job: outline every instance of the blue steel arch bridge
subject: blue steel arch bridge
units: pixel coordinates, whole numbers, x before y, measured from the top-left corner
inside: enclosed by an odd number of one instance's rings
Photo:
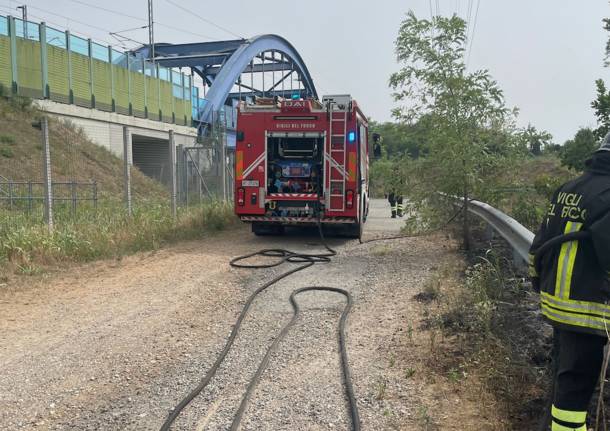
[[[190,68],[192,74],[198,76],[204,84],[203,89],[210,88],[203,97],[196,101],[198,115],[196,119],[200,124],[209,124],[215,111],[226,105],[233,106],[236,101],[245,100],[254,97],[308,97],[319,98],[311,75],[303,59],[296,49],[282,36],[267,34],[248,39],[184,44],[156,44],[152,50],[149,45],[141,48],[136,52],[153,62],[169,67]],[[155,57],[151,58],[151,51],[155,52]]]

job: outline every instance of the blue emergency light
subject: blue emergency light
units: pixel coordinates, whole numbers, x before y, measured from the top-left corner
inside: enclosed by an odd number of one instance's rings
[[[355,142],[356,138],[356,133],[353,131],[352,131],[348,133],[348,142],[353,143],[351,142]]]
[[[291,95],[291,99],[294,100],[299,100],[300,98],[300,94],[298,93],[294,93]]]

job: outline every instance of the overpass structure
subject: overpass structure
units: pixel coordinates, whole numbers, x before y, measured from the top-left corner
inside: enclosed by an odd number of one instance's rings
[[[205,123],[210,123],[214,111],[232,101],[254,96],[279,96],[318,97],[312,78],[302,58],[295,48],[285,39],[277,35],[269,34],[248,39],[175,45],[169,44],[155,44],[154,49],[147,46],[140,49],[138,53],[158,64],[170,67],[187,67],[203,81],[210,89],[203,99],[197,98],[197,121]],[[256,85],[254,74],[260,75]],[[151,52],[155,52],[155,58],[151,59]],[[279,75],[277,81],[276,71]]]
[[[179,190],[189,189],[189,182],[200,189],[206,175],[222,178],[223,194],[229,189],[232,159],[231,148],[235,146],[236,108],[239,101],[257,97],[318,97],[313,80],[299,52],[285,39],[276,35],[262,35],[247,39],[181,44],[159,43],[129,51],[122,51],[73,34],[69,30],[53,28],[43,23],[27,22],[12,16],[0,16],[0,82],[4,95],[22,96],[36,99],[38,107],[53,116],[66,119],[81,127],[92,141],[139,168],[143,173],[169,184],[166,177],[173,159],[183,167],[184,177],[179,180]],[[177,150],[176,158],[169,154],[175,143]],[[170,129],[173,137],[171,146],[169,141]],[[200,144],[202,140],[207,143],[206,148]],[[122,142],[127,135],[128,143]]]
[[[13,16],[0,16],[0,83],[14,94],[155,121],[189,127],[196,127],[219,120],[230,129],[235,127],[235,101],[255,96],[317,96],[313,80],[303,60],[295,48],[285,39],[276,35],[263,35],[248,39],[182,44],[178,45],[159,43],[154,46],[155,58],[151,58],[150,47],[144,46],[133,51],[123,52],[73,34],[68,30],[55,29],[43,23],[25,22]]]

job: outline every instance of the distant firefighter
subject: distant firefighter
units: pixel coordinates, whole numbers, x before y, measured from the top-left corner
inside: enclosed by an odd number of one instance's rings
[[[400,173],[398,166],[395,166],[392,172],[391,176],[388,180],[387,192],[386,193],[391,209],[391,218],[403,217],[404,213],[404,209],[402,192],[404,185],[404,181]]]

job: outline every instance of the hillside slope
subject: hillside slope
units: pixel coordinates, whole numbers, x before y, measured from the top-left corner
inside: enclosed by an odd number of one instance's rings
[[[50,137],[53,181],[97,181],[100,197],[121,197],[123,192],[123,160],[101,147],[90,141],[81,129],[61,120],[50,119]],[[27,103],[9,99],[0,98],[0,176],[17,181],[40,181],[43,175],[41,131],[31,126],[41,114],[37,109]],[[152,198],[168,196],[162,184],[142,174],[136,167],[132,168],[132,190],[134,194],[145,195]]]

